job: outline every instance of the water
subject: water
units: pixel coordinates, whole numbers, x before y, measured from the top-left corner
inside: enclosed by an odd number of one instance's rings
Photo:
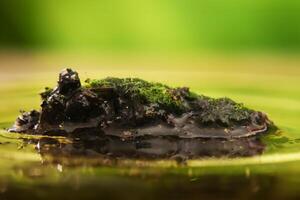
[[[59,158],[43,153],[35,144],[27,141],[46,139],[29,136],[7,133],[4,129],[0,133],[0,199],[19,199],[27,197],[34,199],[50,199],[57,198],[72,199],[81,197],[85,199],[103,198],[160,199],[171,197],[196,199],[209,197],[213,199],[223,198],[234,199],[267,198],[297,198],[299,194],[298,189],[300,170],[300,124],[300,72],[298,68],[300,61],[296,58],[284,56],[278,57],[255,57],[205,58],[185,57],[180,59],[152,58],[145,59],[137,58],[118,59],[102,58],[94,59],[92,63],[88,62],[89,58],[38,56],[30,56],[25,59],[18,56],[14,59],[4,57],[1,62],[0,85],[0,125],[2,129],[10,126],[18,114],[19,109],[27,110],[39,107],[40,100],[37,94],[46,86],[54,86],[62,64],[74,65],[82,77],[101,78],[108,76],[130,77],[139,77],[148,80],[163,82],[175,86],[190,86],[193,91],[210,96],[218,97],[227,96],[239,102],[244,102],[246,106],[266,112],[281,130],[275,134],[265,136],[262,141],[266,146],[263,154],[259,156],[240,158],[206,158],[190,160],[179,164],[173,160],[156,160],[124,159],[114,160],[89,158],[85,156],[67,154]],[[53,139],[65,143],[70,142],[65,138],[59,137]]]

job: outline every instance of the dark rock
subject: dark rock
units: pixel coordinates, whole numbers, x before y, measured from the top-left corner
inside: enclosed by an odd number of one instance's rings
[[[79,88],[80,88],[81,85],[79,77],[77,72],[76,72],[71,69],[67,68],[68,69],[64,69],[59,75],[58,88],[58,92],[61,94],[65,95],[69,94],[69,93],[74,91]]]
[[[33,110],[28,112],[21,111],[21,113],[16,120],[14,124],[8,131],[13,132],[26,132],[33,133],[36,127],[35,127],[38,123],[40,115],[39,111]]]

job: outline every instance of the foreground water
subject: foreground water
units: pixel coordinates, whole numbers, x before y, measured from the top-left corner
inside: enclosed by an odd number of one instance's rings
[[[86,77],[99,78],[108,76],[129,77],[138,77],[154,81],[162,82],[175,86],[190,86],[193,91],[203,94],[216,97],[227,96],[252,108],[266,112],[281,130],[275,134],[264,137],[263,142],[267,146],[262,156],[242,158],[207,158],[192,160],[179,164],[174,161],[162,160],[155,161],[135,160],[116,160],[112,161],[97,159],[92,159],[81,156],[71,157],[65,156],[60,159],[42,155],[35,145],[24,141],[37,138],[23,135],[7,133],[4,129],[0,133],[0,199],[14,199],[27,198],[42,199],[63,198],[67,199],[82,198],[126,198],[135,199],[146,198],[150,199],[172,197],[199,199],[201,197],[246,199],[255,197],[264,198],[298,198],[297,186],[300,181],[300,124],[300,78],[300,61],[294,57],[278,57],[196,58],[169,59],[165,58],[148,59],[126,58],[98,58],[90,62],[91,58],[57,57],[32,55],[12,57],[7,55],[1,57],[0,91],[1,95],[0,102],[0,125],[2,129],[9,127],[17,115],[20,108],[28,110],[39,107],[39,98],[37,94],[46,86],[51,86],[55,85],[57,73],[65,65],[71,65]],[[65,138],[60,137],[56,140],[67,142]]]

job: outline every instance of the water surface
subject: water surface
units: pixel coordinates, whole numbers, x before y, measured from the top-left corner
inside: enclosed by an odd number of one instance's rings
[[[197,199],[200,197],[246,199],[253,197],[260,198],[298,198],[297,186],[300,181],[300,86],[300,60],[292,57],[255,57],[205,58],[189,57],[175,58],[152,58],[120,57],[112,59],[105,57],[95,58],[90,62],[91,58],[64,57],[49,55],[31,55],[26,57],[8,57],[2,56],[0,80],[0,106],[0,128],[5,129],[12,124],[20,109],[28,110],[39,107],[40,101],[38,94],[46,86],[55,86],[58,72],[65,65],[73,65],[84,78],[102,78],[107,76],[130,77],[139,77],[147,80],[161,82],[174,86],[190,86],[192,91],[210,96],[217,97],[227,96],[239,102],[244,102],[246,106],[266,112],[280,129],[276,134],[268,135],[263,138],[263,142],[266,147],[262,155],[253,157],[233,158],[226,157],[220,158],[208,157],[190,160],[179,164],[174,160],[165,160],[121,159],[113,160],[89,158],[85,156],[66,155],[58,159],[44,154],[35,144],[27,141],[44,138],[8,133],[2,129],[0,133],[0,199],[17,199],[28,197],[35,199],[44,198],[48,199],[59,198],[72,199],[76,197],[97,198],[115,198],[146,199],[173,197]],[[67,138],[57,137],[50,139],[67,143]]]

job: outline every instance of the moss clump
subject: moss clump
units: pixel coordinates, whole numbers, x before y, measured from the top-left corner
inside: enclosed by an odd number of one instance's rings
[[[120,78],[108,77],[108,78],[97,80],[99,79],[93,80],[87,79],[85,82],[88,84],[84,87],[90,88],[105,87],[110,87],[115,89],[119,95],[131,97],[134,100],[140,100],[144,103],[153,103],[158,104],[165,109],[176,111],[180,111],[184,108],[180,99],[176,99],[172,92],[172,88],[160,83],[153,83],[137,78]]]
[[[203,105],[201,106],[201,110],[199,118],[202,123],[221,123],[219,124],[229,125],[233,123],[231,122],[238,122],[245,121],[250,119],[250,115],[254,112],[253,111],[243,106],[243,104],[237,103],[232,100],[228,98],[221,98],[215,99],[201,96],[200,98],[202,99]]]
[[[205,124],[217,123],[225,125],[229,125],[236,122],[246,121],[250,119],[250,116],[254,111],[243,106],[243,104],[237,103],[228,98],[220,98],[216,99],[190,92],[188,88],[172,88],[166,85],[159,83],[153,83],[137,78],[120,78],[108,77],[104,79],[87,79],[84,88],[90,89],[102,87],[110,88],[114,88],[114,89],[118,95],[126,97],[134,101],[138,101],[143,104],[157,104],[162,108],[170,112],[178,114],[189,111],[197,112],[199,122]],[[50,96],[54,89],[46,87],[44,92],[40,93],[43,100],[45,100]]]
[[[200,137],[207,138],[220,138],[227,139],[243,137],[249,137],[260,132],[265,132],[270,123],[266,115],[260,112],[250,110],[228,98],[223,98],[215,99],[193,93],[187,87],[173,88],[163,84],[149,82],[136,78],[108,78],[97,80],[87,80],[85,85],[82,86],[77,72],[70,69],[65,69],[60,73],[59,78],[58,85],[53,89],[46,87],[44,92],[40,94],[43,100],[40,111],[26,113],[22,113],[10,131],[44,134],[70,134],[76,137],[88,135],[95,136],[109,136],[124,138],[139,138],[148,135],[152,137],[169,135],[192,139]]]
[[[250,116],[253,111],[246,108],[241,104],[235,102],[228,98],[222,98],[216,99],[190,92],[188,88],[172,88],[160,83],[152,83],[136,78],[123,78],[125,79],[108,77],[104,79],[86,80],[86,88],[109,87],[114,88],[119,95],[126,96],[134,100],[140,100],[144,103],[154,103],[159,105],[163,108],[173,113],[181,113],[190,111],[197,113],[199,122],[205,124],[216,123],[225,125],[229,125],[235,122],[239,122],[249,120]]]

